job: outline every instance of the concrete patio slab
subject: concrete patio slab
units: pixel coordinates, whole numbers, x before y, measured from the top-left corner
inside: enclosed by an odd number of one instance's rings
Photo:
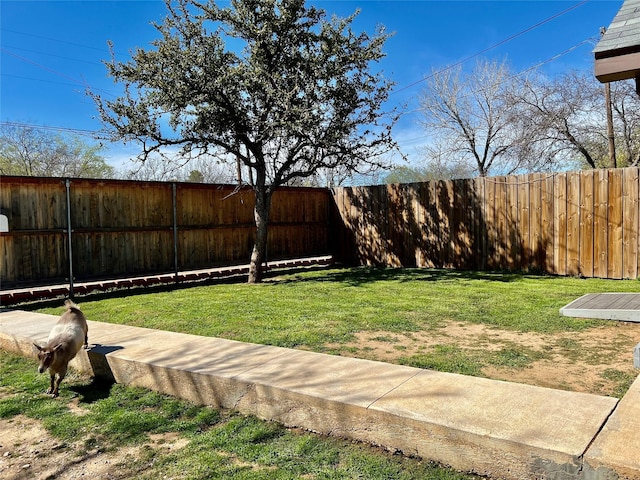
[[[560,309],[560,313],[565,316],[573,317],[615,320],[633,322],[640,322],[640,293],[595,293],[591,294],[586,294]]]
[[[624,446],[619,443],[637,446],[628,437],[636,427],[640,414],[633,404],[625,409],[632,418],[615,410],[618,399],[425,370],[377,362],[282,348],[126,326],[89,322],[89,340],[93,347],[89,352],[82,351],[72,363],[73,367],[98,375],[107,376],[119,383],[145,387],[205,405],[226,408],[318,432],[360,440],[440,462],[462,471],[471,471],[497,478],[515,479],[596,480],[609,479],[620,470],[640,475],[640,466],[616,460]],[[55,316],[16,311],[0,312],[0,348],[25,355],[33,355],[32,340],[43,341],[57,320]],[[607,424],[609,416],[624,427]],[[591,444],[589,464],[585,463],[585,453]],[[597,436],[601,429],[609,434],[601,438]]]

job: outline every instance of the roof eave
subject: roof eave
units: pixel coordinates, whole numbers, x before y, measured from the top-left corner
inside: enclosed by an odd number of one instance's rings
[[[632,79],[640,77],[640,52],[636,52],[623,55],[595,59],[595,76],[600,82],[605,83],[622,80]]]

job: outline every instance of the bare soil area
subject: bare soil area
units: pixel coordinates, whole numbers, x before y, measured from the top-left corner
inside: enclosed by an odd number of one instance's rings
[[[438,345],[454,345],[470,355],[509,349],[524,352],[533,358],[523,366],[486,365],[481,368],[482,375],[490,378],[573,391],[615,396],[622,377],[635,378],[639,371],[633,368],[633,347],[640,342],[640,324],[615,322],[581,332],[556,334],[520,333],[491,328],[481,325],[457,322],[433,331],[402,334],[390,332],[362,332],[352,343],[330,345],[331,350],[342,355],[398,363],[402,359],[427,353]],[[9,480],[54,479],[66,480],[88,478],[113,479],[133,478],[135,474],[131,467],[134,461],[141,461],[144,449],[162,449],[169,451],[182,448],[187,441],[175,435],[152,436],[145,445],[121,448],[114,452],[97,449],[87,450],[81,441],[77,444],[65,444],[50,436],[37,421],[20,416],[0,421],[0,478]],[[139,472],[145,468],[138,464]]]
[[[633,349],[640,341],[640,324],[613,321],[603,326],[591,328],[581,332],[545,334],[533,333],[521,333],[493,328],[477,324],[453,322],[443,328],[425,332],[412,332],[404,334],[389,332],[362,332],[357,335],[357,340],[347,344],[335,344],[330,346],[331,351],[347,356],[377,360],[393,363],[401,363],[403,359],[427,353],[436,346],[448,345],[455,346],[471,356],[477,355],[481,357],[488,352],[509,349],[522,352],[532,358],[524,367],[514,367],[499,365],[486,365],[481,368],[482,375],[489,378],[579,392],[584,392],[615,397],[622,377],[635,377],[640,373],[633,365]]]
[[[60,441],[48,434],[38,421],[22,416],[18,416],[7,420],[0,420],[0,479],[13,480],[54,480],[101,479],[108,480],[133,478],[136,471],[131,469],[132,462],[139,462],[145,448],[161,449],[168,452],[186,446],[186,440],[174,434],[153,435],[146,444],[133,447],[122,447],[115,451],[103,451],[99,449],[86,450],[82,442],[68,444]]]

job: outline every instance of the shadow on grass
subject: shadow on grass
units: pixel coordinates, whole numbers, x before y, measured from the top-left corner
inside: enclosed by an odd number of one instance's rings
[[[112,388],[115,383],[114,381],[100,377],[95,377],[89,384],[69,386],[69,389],[77,394],[80,398],[80,403],[87,404],[91,404],[110,397]]]
[[[247,282],[247,274],[239,274],[226,277],[213,277],[205,279],[157,284],[146,286],[132,286],[104,291],[98,290],[74,296],[74,300],[79,303],[83,301],[99,301],[107,299],[125,298],[156,293],[175,291],[219,284],[238,284]],[[48,308],[57,308],[63,305],[65,297],[61,297],[36,300],[13,304],[5,308],[0,305],[0,311],[18,310],[33,311]],[[277,277],[284,275],[294,275],[304,272],[322,271],[331,268],[341,268],[338,266],[313,266],[266,270],[263,275],[264,284]]]
[[[529,278],[542,278],[550,276],[525,273],[495,271],[491,272],[419,268],[359,267],[343,268],[335,264],[330,270],[326,266],[316,267],[306,267],[265,271],[263,283],[331,282],[342,283],[351,286],[355,286],[384,281],[413,282],[417,281],[428,282],[439,282],[469,280],[480,280],[498,282],[517,282]],[[216,284],[246,283],[246,274],[232,277],[204,280],[196,282],[172,283],[143,287],[135,287],[102,292],[88,293],[79,298],[75,298],[79,301],[98,301],[106,299],[123,298],[147,294],[181,290]],[[58,298],[13,305],[13,308],[29,311],[62,306],[62,299]],[[308,272],[323,272],[319,275],[307,276],[300,275]]]
[[[513,282],[520,281],[531,275],[509,272],[491,272],[469,271],[438,269],[414,268],[357,267],[338,271],[327,271],[324,275],[311,278],[295,278],[290,281],[338,282],[354,286],[383,281],[413,282],[417,281],[428,282],[440,282],[464,280],[482,280],[500,282]]]

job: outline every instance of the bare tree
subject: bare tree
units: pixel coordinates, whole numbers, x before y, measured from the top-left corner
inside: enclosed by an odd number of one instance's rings
[[[98,144],[91,144],[76,136],[64,135],[35,127],[6,122],[0,126],[0,174],[11,175],[100,178],[112,178],[115,171],[100,154],[102,146]]]
[[[439,144],[437,151],[439,155],[445,154],[458,161],[470,162],[479,176],[487,176],[490,172],[511,173],[519,168],[518,157],[511,154],[517,151],[520,136],[514,127],[513,117],[516,113],[512,101],[518,84],[514,79],[506,63],[482,60],[477,62],[472,72],[465,74],[461,67],[448,69],[435,73],[428,79],[427,86],[420,95],[420,103],[423,114],[422,124],[433,136]]]
[[[234,183],[236,179],[234,175],[220,159],[209,155],[202,155],[186,160],[176,152],[172,155],[168,154],[149,156],[144,162],[134,161],[133,166],[122,173],[123,177],[130,180],[151,181],[196,181],[204,183]]]
[[[591,73],[572,71],[550,79],[541,74],[533,75],[523,80],[519,98],[514,101],[520,104],[522,114],[517,117],[523,131],[528,131],[528,155],[546,158],[549,163],[556,165],[578,160],[591,169],[607,165],[607,156],[606,112],[603,87],[593,78]]]
[[[614,119],[614,126],[615,142],[617,146],[617,164],[620,166],[640,166],[640,97],[635,90],[635,81],[621,81],[611,83],[612,106]]]

